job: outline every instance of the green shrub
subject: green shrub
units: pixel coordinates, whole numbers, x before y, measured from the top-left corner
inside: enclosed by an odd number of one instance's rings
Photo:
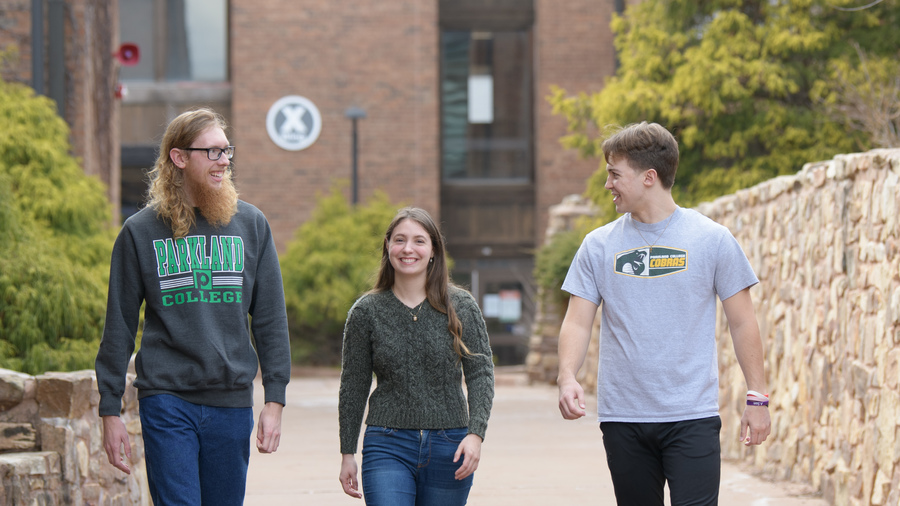
[[[68,128],[49,99],[37,96],[26,86],[0,81],[0,367],[36,374],[51,370],[70,370],[92,368],[104,321],[109,259],[114,236],[110,226],[111,213],[102,182],[84,174],[77,160],[69,153]]]
[[[573,259],[581,243],[583,236],[578,230],[571,230],[561,232],[553,236],[550,241],[539,249],[535,256],[534,278],[538,286],[543,288],[545,296],[558,303],[564,304],[569,295],[562,291],[561,287]]]
[[[391,204],[385,194],[378,192],[366,205],[350,206],[338,187],[328,195],[320,197],[311,218],[300,227],[281,259],[281,264],[287,308],[292,338],[293,360],[301,363],[321,365],[338,364],[341,350],[343,326],[349,309],[361,294],[371,288],[380,262],[383,234],[399,207]]]

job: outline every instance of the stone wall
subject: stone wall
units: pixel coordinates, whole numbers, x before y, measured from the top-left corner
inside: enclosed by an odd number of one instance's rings
[[[150,505],[147,486],[136,391],[131,385],[134,375],[128,377],[122,417],[130,434],[132,451],[131,475],[126,475],[109,464],[103,446],[101,421],[98,415],[99,392],[93,371],[66,373],[51,372],[36,377],[0,368],[0,504],[17,505]]]
[[[529,343],[529,351],[526,357],[526,372],[531,383],[546,383],[555,384],[558,373],[558,337],[562,320],[566,310],[565,304],[560,304],[558,298],[546,293],[543,287],[538,287],[535,319]],[[545,242],[549,242],[556,233],[575,229],[579,217],[594,215],[595,210],[589,200],[579,195],[569,195],[560,204],[550,207],[547,229],[545,233]],[[586,391],[596,391],[596,375],[599,356],[598,332],[595,332],[590,343],[584,366],[578,371],[577,378]],[[599,326],[599,313],[595,323]]]
[[[741,460],[759,471],[763,476],[812,484],[833,505],[897,505],[900,498],[900,304],[900,149],[836,156],[833,160],[808,164],[796,175],[780,177],[699,206],[696,210],[729,227],[741,244],[761,282],[751,290],[764,343],[773,427],[769,440],[761,447],[745,448],[737,438],[746,385],[736,360],[721,307],[718,323],[723,456]],[[532,379],[555,379],[556,374],[534,365]],[[535,364],[549,364],[546,347],[531,346],[535,353],[544,355]],[[587,364],[588,376],[596,375],[596,361]],[[546,328],[535,333],[550,334]]]
[[[742,245],[762,283],[752,291],[764,340],[773,424],[771,440],[761,449],[746,450],[728,433],[723,438],[723,451],[727,457],[741,458],[775,477],[810,482],[834,504],[861,505],[896,505],[900,499],[900,396],[897,385],[900,371],[900,188],[900,149],[837,156],[831,161],[808,164],[795,176],[778,178],[699,207],[699,211],[730,228]],[[728,339],[720,339],[720,399],[724,427],[738,425],[745,386]],[[721,313],[718,326],[720,336],[728,333]]]

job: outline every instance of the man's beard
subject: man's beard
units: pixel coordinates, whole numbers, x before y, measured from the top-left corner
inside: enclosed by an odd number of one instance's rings
[[[227,225],[237,211],[238,193],[235,189],[230,170],[226,172],[220,187],[216,188],[202,182],[196,182],[190,178],[186,178],[186,183],[190,188],[193,195],[194,204],[209,223],[215,227]]]

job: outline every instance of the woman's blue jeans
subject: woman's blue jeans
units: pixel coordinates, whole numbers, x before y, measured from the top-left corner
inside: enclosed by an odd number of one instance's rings
[[[466,504],[474,475],[458,481],[454,476],[455,471],[462,465],[463,457],[454,463],[453,458],[458,446],[467,434],[467,428],[436,430],[408,430],[369,426],[365,430],[362,453],[361,476],[364,498],[368,506],[460,506]]]
[[[253,408],[226,408],[197,405],[168,394],[159,394],[139,399],[139,410],[142,428],[146,466],[151,497],[155,506],[184,505],[242,505],[244,499],[250,451],[250,441],[253,425]]]

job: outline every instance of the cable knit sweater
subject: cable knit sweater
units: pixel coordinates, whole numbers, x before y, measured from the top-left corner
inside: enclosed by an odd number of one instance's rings
[[[473,354],[460,360],[452,347],[452,335],[447,328],[448,318],[425,301],[416,314],[416,308],[409,309],[390,291],[366,294],[356,301],[349,311],[344,331],[341,382],[339,398],[340,444],[342,454],[356,453],[367,398],[369,406],[366,424],[401,429],[443,429],[467,427],[469,432],[484,438],[494,393],[493,367],[487,331],[481,312],[474,299],[467,291],[451,286],[450,297],[462,325],[462,340]],[[377,379],[377,386],[369,397],[373,371]],[[468,400],[462,390],[463,372],[465,376]]]

